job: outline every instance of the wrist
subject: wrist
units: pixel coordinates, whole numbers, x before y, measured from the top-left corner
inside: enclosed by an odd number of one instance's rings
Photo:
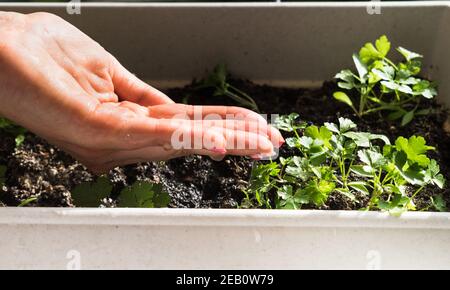
[[[25,27],[25,15],[13,12],[8,12],[0,11],[0,116],[5,116],[7,115],[10,93],[9,87],[10,87],[9,69],[10,65],[10,52],[13,48],[15,40],[20,36],[20,31],[23,31]]]

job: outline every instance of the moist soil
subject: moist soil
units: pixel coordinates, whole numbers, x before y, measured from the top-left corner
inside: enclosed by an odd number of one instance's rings
[[[246,186],[254,161],[248,158],[230,156],[221,161],[215,161],[203,156],[190,156],[162,162],[151,162],[115,168],[107,174],[114,186],[111,198],[102,206],[115,207],[115,199],[121,190],[137,181],[147,181],[161,183],[164,189],[171,197],[170,207],[187,208],[236,208],[244,197],[242,190]],[[297,112],[303,120],[317,124],[325,122],[336,122],[339,117],[346,117],[355,121],[358,125],[359,130],[387,135],[392,141],[399,136],[423,135],[429,144],[437,148],[429,156],[437,160],[446,179],[450,181],[450,134],[444,130],[447,114],[434,100],[422,104],[423,108],[433,107],[434,113],[429,115],[416,117],[411,123],[403,127],[394,122],[389,122],[381,115],[374,114],[363,120],[358,119],[346,105],[334,101],[331,96],[336,89],[335,82],[325,82],[321,88],[314,89],[292,88],[281,88],[255,84],[245,80],[235,79],[230,82],[254,98],[262,112],[268,114],[286,114]],[[33,134],[27,134],[24,143],[16,149],[14,138],[6,133],[0,131],[0,163],[7,166],[5,185],[0,190],[0,206],[16,206],[31,197],[37,197],[36,201],[31,202],[26,206],[44,206],[73,207],[70,191],[78,184],[95,180],[96,176],[68,155]],[[198,105],[238,105],[231,100],[224,97],[213,96],[213,91],[207,89],[197,90],[195,80],[191,85],[181,88],[170,89],[165,92],[175,101]],[[444,200],[450,205],[450,189],[442,190],[430,187],[422,191],[415,199],[418,210],[433,210],[430,197],[443,193]],[[359,209],[362,205],[349,202],[343,195],[332,195],[321,209],[340,210]],[[280,150],[280,156],[289,156],[292,152],[284,145]]]

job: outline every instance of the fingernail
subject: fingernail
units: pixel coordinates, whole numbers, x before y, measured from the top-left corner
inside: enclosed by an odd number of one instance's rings
[[[285,140],[283,139],[279,141],[279,147],[281,147],[285,142]]]
[[[211,149],[212,152],[220,154],[226,154],[226,152],[227,152],[225,148],[217,148],[215,147]]]

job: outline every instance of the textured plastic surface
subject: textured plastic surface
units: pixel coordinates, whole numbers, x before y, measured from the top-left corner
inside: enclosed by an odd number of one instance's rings
[[[398,218],[376,212],[355,212],[169,209],[106,209],[0,208],[0,268],[95,268],[207,268],[211,269],[238,268],[355,268],[359,269],[414,268],[450,268],[450,213],[407,213]],[[406,3],[381,3],[381,15],[368,15],[365,3],[336,3],[186,4],[91,4],[83,6],[80,15],[67,15],[64,4],[0,4],[0,9],[24,12],[49,11],[61,15],[98,41],[140,77],[160,86],[189,82],[194,76],[200,76],[218,62],[225,62],[236,75],[276,85],[314,85],[331,78],[338,69],[351,65],[351,52],[367,41],[371,41],[381,34],[387,34],[394,43],[425,54],[425,74],[439,82],[441,101],[450,105],[450,58],[450,5],[446,2],[411,2]]]

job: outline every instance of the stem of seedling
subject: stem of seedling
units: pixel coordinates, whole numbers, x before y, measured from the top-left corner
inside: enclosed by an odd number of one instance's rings
[[[411,197],[411,200],[413,200],[418,193],[426,186],[424,185],[423,185],[415,191]]]
[[[246,103],[250,108],[257,112],[260,112],[259,108],[254,100],[249,95],[235,87],[231,85],[228,85],[228,88],[240,95],[240,96],[228,91],[229,93],[233,95],[237,98],[241,100],[242,103]]]
[[[390,60],[388,58],[384,57],[383,60],[385,61],[390,65],[396,69],[394,70],[398,70],[398,67],[394,64],[396,63],[394,63]]]

